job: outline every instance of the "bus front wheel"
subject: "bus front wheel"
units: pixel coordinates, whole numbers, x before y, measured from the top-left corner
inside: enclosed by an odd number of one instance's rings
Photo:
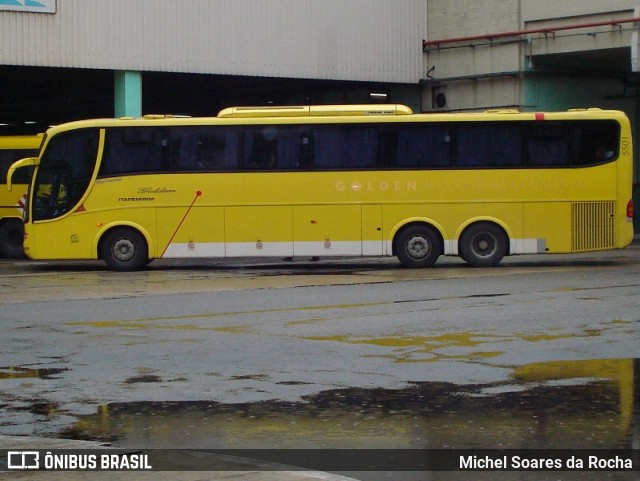
[[[429,267],[433,266],[441,254],[441,242],[439,237],[430,227],[421,225],[413,225],[401,231],[396,240],[395,245],[395,254],[403,265],[410,268]]]
[[[508,253],[508,238],[504,231],[498,226],[494,224],[485,222],[472,225],[465,230],[460,238],[459,246],[460,256],[469,264],[474,267],[492,267],[497,265]]]
[[[126,228],[118,228],[109,232],[104,239],[101,250],[102,257],[110,268],[117,271],[133,271],[138,270],[145,266],[148,262],[148,248],[146,240],[143,235],[134,229]]]

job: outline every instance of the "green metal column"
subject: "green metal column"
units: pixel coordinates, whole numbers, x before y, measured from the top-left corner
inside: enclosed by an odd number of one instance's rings
[[[116,71],[114,79],[115,99],[115,117],[140,117],[142,114],[142,77],[141,72],[127,71]]]

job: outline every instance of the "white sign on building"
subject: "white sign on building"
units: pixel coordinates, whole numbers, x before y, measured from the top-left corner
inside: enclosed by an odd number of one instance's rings
[[[0,0],[0,10],[19,11],[25,12],[46,13],[56,13],[56,0]]]

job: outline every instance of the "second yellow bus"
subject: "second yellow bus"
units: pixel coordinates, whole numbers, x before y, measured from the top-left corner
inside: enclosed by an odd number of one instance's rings
[[[23,238],[24,232],[22,219],[26,200],[27,187],[31,178],[31,168],[20,169],[13,177],[16,188],[9,192],[6,185],[8,168],[17,160],[36,155],[42,141],[42,135],[7,135],[0,137],[0,257],[13,259],[24,257],[23,246]]]

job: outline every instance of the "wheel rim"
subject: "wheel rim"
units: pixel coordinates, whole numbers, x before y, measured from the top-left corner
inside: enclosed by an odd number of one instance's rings
[[[409,256],[414,259],[418,260],[426,258],[429,254],[431,250],[431,245],[429,241],[425,238],[421,236],[417,236],[410,238],[406,245],[406,251]]]
[[[472,247],[474,254],[480,257],[485,258],[490,257],[496,252],[498,241],[495,236],[485,232],[477,234],[472,240]]]
[[[135,255],[136,250],[135,245],[131,240],[126,238],[123,238],[118,240],[113,244],[112,251],[114,258],[121,262],[126,262],[131,260]]]

